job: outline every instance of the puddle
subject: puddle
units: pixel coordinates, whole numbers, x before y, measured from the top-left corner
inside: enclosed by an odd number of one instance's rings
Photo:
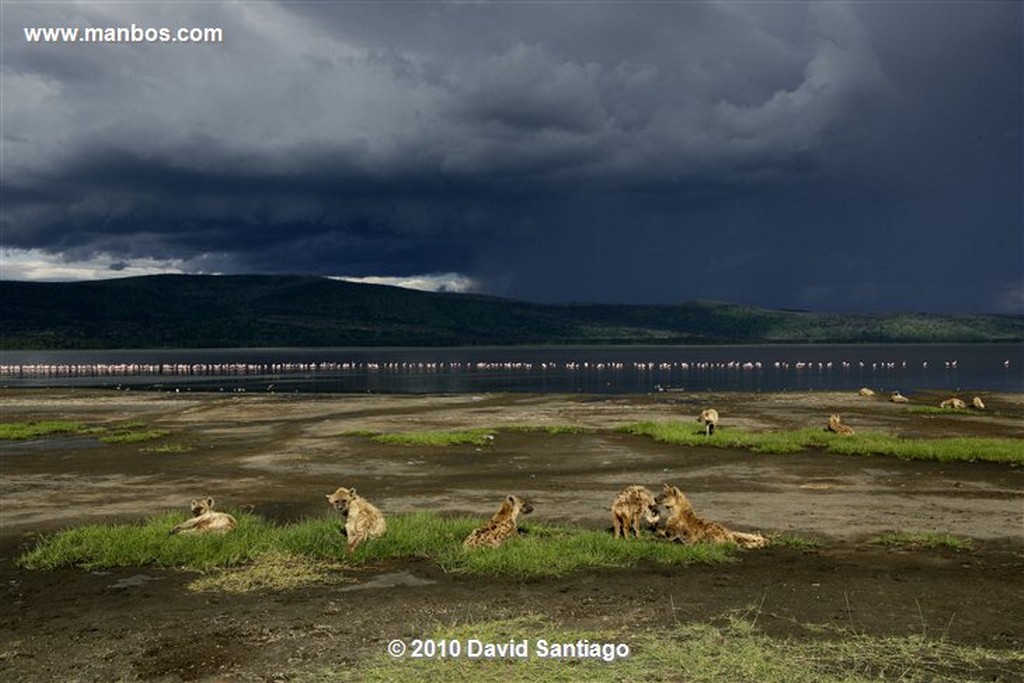
[[[0,442],[0,456],[30,454],[53,450],[73,450],[95,448],[103,446],[101,442],[92,437],[62,437],[56,438],[9,441]]]
[[[149,582],[159,580],[159,578],[143,574],[138,574],[123,579],[109,586],[112,589],[123,589],[143,586]]]
[[[437,583],[436,581],[417,577],[408,572],[395,572],[393,573],[381,574],[363,583],[347,586],[339,590],[345,592],[359,590],[364,590],[387,589],[402,586],[423,586]]]

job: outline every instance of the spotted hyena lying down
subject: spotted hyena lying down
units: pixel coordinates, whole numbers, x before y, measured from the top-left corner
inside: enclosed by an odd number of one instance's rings
[[[842,422],[840,415],[834,413],[829,417],[828,426],[826,427],[826,431],[849,436],[854,434],[853,428]]]
[[[378,509],[368,501],[357,493],[355,488],[349,488],[339,487],[334,493],[326,496],[328,501],[346,520],[343,532],[347,538],[347,551],[352,552],[364,541],[382,536],[386,531],[386,522],[384,517]]]
[[[652,526],[658,522],[659,518],[654,496],[650,490],[640,485],[631,485],[622,490],[614,499],[611,505],[613,532],[616,538],[621,536],[628,537],[631,529],[636,537],[640,537],[640,527],[642,521]]]
[[[719,417],[717,410],[710,408],[702,411],[697,419],[698,422],[705,425],[705,432],[708,437],[713,434],[717,428]]]
[[[769,540],[759,534],[755,534],[732,531],[718,523],[701,518],[696,514],[691,503],[679,489],[665,484],[662,493],[657,496],[656,502],[668,509],[669,516],[659,534],[673,541],[688,543],[706,542],[711,543],[735,543],[746,548],[756,548],[766,546]]]
[[[192,534],[225,533],[235,529],[237,525],[235,518],[229,514],[213,510],[215,502],[212,497],[192,499],[191,504],[192,518],[176,526],[171,530],[170,534]]]
[[[517,519],[519,514],[530,514],[533,510],[532,504],[514,495],[509,495],[502,503],[497,512],[493,515],[488,523],[474,530],[464,541],[463,546],[467,548],[484,547],[500,547],[507,539],[518,536]]]

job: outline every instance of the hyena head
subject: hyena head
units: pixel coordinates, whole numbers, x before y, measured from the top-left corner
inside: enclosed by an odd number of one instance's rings
[[[663,505],[670,511],[677,509],[683,509],[692,507],[685,495],[676,487],[664,483],[662,492],[655,499],[656,504]]]
[[[349,511],[350,504],[355,498],[357,494],[355,488],[348,489],[340,486],[334,493],[326,496],[328,503],[334,507],[341,514],[347,516]]]
[[[830,415],[829,419],[829,423],[832,427],[841,423],[841,418],[839,414],[835,414]]]
[[[514,495],[509,495],[504,504],[509,507],[513,518],[521,514],[528,514],[533,511],[533,507],[529,502]]]
[[[198,517],[214,509],[214,500],[211,496],[206,498],[196,499],[192,499],[190,506],[193,516]]]
[[[718,417],[717,411],[713,409],[704,409],[699,415],[697,419],[698,422],[701,423],[713,422],[717,421]]]

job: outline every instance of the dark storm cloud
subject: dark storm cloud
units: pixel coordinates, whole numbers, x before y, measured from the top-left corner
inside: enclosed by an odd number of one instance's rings
[[[3,90],[4,191],[3,247],[48,251],[74,261],[105,253],[120,271],[136,260],[167,260],[195,272],[296,272],[359,276],[460,272],[476,279],[485,291],[540,300],[671,301],[708,297],[785,307],[1019,311],[1022,297],[1021,7],[1013,3],[784,3],[124,4],[4,5]],[[22,27],[130,25],[220,26],[227,39],[216,45],[67,45],[26,43]]]

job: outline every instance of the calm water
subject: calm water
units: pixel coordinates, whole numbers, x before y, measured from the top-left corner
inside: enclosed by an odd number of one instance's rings
[[[453,393],[496,391],[532,392],[641,393],[664,391],[744,391],[845,390],[868,386],[880,391],[946,390],[1024,392],[1024,347],[1018,345],[774,345],[762,346],[525,347],[269,349],[68,351],[21,351],[0,353],[0,385],[12,387],[125,387],[173,390],[310,392]]]

